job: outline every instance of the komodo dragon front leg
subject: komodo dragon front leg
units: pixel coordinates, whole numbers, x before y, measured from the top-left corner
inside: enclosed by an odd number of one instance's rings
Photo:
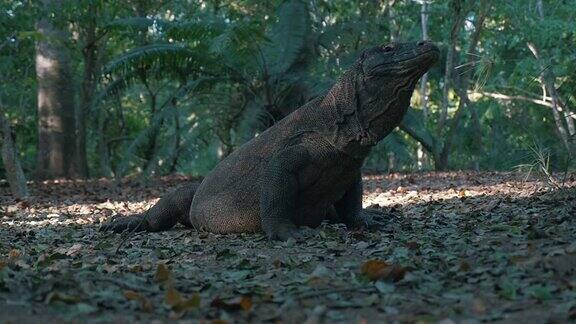
[[[307,149],[301,145],[297,145],[286,148],[274,155],[263,169],[261,180],[260,205],[260,212],[263,232],[270,238],[284,241],[292,237],[297,237],[298,233],[296,225],[294,223],[293,218],[296,211],[297,198],[299,189],[297,174],[310,160],[310,155]]]
[[[334,204],[335,209],[339,219],[350,229],[378,229],[385,225],[385,224],[371,217],[367,216],[362,207],[363,188],[361,175],[359,171],[355,180],[351,187],[346,192],[342,198]]]

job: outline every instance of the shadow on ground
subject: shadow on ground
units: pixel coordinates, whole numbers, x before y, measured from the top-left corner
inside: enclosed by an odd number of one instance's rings
[[[32,185],[37,198],[29,202],[17,202],[8,197],[5,189],[0,189],[0,322],[120,321],[182,319],[244,322],[268,320],[295,323],[344,321],[435,322],[439,320],[542,323],[548,321],[563,322],[576,319],[576,181],[572,178],[565,182],[563,189],[551,190],[542,182],[532,179],[528,182],[519,174],[451,172],[402,175],[365,175],[364,206],[387,222],[380,232],[350,232],[335,224],[308,231],[305,242],[270,242],[261,235],[217,235],[192,231],[179,227],[169,232],[138,234],[130,238],[96,231],[100,223],[116,213],[129,214],[142,212],[164,193],[189,180],[182,177],[171,177],[153,181],[146,189],[128,180],[119,191],[111,190],[111,183],[104,181],[49,183]],[[379,276],[382,280],[370,281],[361,269],[370,260],[402,270],[402,277]]]

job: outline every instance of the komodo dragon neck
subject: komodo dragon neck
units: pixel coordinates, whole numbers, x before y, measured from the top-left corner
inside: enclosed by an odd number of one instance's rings
[[[357,159],[363,159],[369,152],[371,147],[375,145],[392,131],[400,122],[408,109],[411,95],[418,79],[398,80],[397,85],[390,91],[381,91],[375,99],[364,99],[360,94],[358,87],[366,86],[362,80],[357,80],[362,76],[358,67],[354,67],[343,75],[327,93],[320,104],[329,121],[327,126],[330,135],[330,140],[337,149]]]

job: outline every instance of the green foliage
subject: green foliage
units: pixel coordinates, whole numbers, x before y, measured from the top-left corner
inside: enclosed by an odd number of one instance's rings
[[[85,115],[88,122],[88,155],[92,175],[109,175],[99,169],[104,164],[118,177],[134,173],[155,174],[175,171],[204,174],[226,154],[307,101],[322,94],[365,48],[386,42],[394,35],[400,40],[417,40],[421,38],[421,3],[417,1],[382,2],[282,0],[266,1],[132,1],[113,3],[101,0],[83,0],[62,3],[58,6],[42,6],[40,2],[9,1],[0,2],[0,99],[16,132],[16,138],[25,170],[32,175],[36,158],[37,97],[35,63],[36,21],[45,16],[67,33],[79,98],[85,79],[87,49],[95,45],[96,64],[95,87]],[[460,115],[448,155],[451,168],[509,169],[532,162],[534,142],[548,154],[550,171],[565,169],[570,156],[557,135],[557,126],[549,106],[536,103],[543,98],[541,78],[547,70],[554,74],[556,88],[564,109],[576,114],[576,54],[573,48],[576,38],[573,21],[576,11],[572,1],[545,1],[542,19],[535,2],[510,2],[488,1],[488,12],[476,54],[466,54],[480,12],[480,1],[466,1],[460,8],[465,18],[457,39],[454,82],[466,74],[471,76],[469,88],[472,104]],[[445,143],[451,127],[438,131],[445,63],[443,59],[428,75],[429,105],[427,118],[421,109],[422,95],[417,87],[412,108],[405,119],[401,132],[395,133],[376,147],[366,164],[368,168],[389,169],[393,159],[397,170],[432,168]],[[439,44],[445,59],[450,34],[452,2],[429,2],[428,37]],[[460,98],[452,86],[449,92],[448,120],[455,116]],[[421,142],[428,154],[423,161],[416,162]],[[536,58],[528,47],[528,42],[538,48],[540,57]],[[480,95],[484,92],[515,98],[505,99]],[[91,44],[88,36],[91,29],[95,33]]]

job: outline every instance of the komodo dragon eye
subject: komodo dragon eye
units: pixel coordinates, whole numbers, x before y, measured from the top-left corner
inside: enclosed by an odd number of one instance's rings
[[[394,50],[394,46],[392,45],[387,45],[382,48],[383,52],[392,52]]]

